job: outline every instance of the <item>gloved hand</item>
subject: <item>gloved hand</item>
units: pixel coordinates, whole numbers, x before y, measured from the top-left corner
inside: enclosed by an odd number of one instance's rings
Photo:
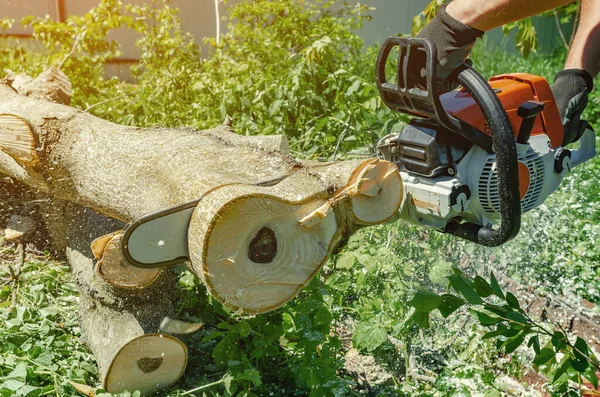
[[[468,26],[450,16],[446,11],[446,4],[440,7],[437,15],[420,31],[416,37],[431,39],[436,46],[438,62],[437,71],[437,79],[438,93],[442,93],[450,91],[457,87],[457,83],[450,82],[448,79],[456,69],[464,63],[477,39],[483,35],[483,31]],[[424,78],[424,71],[418,70],[417,72]],[[422,69],[422,65],[418,66],[414,65]]]
[[[556,74],[554,83],[551,88],[556,102],[564,129],[563,146],[576,141],[580,138],[585,131],[587,123],[581,122],[580,117],[588,103],[588,93],[592,91],[593,87],[593,78],[587,71],[580,69],[566,69]]]

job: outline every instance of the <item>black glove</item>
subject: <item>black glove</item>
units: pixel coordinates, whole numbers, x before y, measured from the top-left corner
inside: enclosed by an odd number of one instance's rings
[[[431,39],[436,46],[438,63],[437,70],[437,79],[438,93],[442,93],[450,91],[457,87],[457,83],[448,81],[448,79],[456,69],[464,63],[477,39],[483,35],[483,31],[468,26],[451,17],[446,11],[446,4],[440,7],[437,15],[418,33],[417,37]],[[422,69],[425,65],[415,65],[415,67],[421,68],[417,71],[423,77]]]
[[[588,93],[592,91],[593,87],[593,78],[587,71],[580,69],[565,69],[556,75],[554,84],[551,88],[557,105],[564,130],[563,146],[576,141],[581,137],[587,127],[587,123],[581,122],[580,118],[588,103]]]

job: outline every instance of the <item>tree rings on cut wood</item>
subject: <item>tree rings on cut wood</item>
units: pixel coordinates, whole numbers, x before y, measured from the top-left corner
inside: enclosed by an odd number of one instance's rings
[[[326,259],[337,230],[335,214],[331,212],[311,228],[304,227],[299,221],[326,203],[325,199],[313,198],[298,202],[293,202],[262,192],[268,189],[252,186],[227,186],[212,192],[199,203],[192,217],[188,234],[192,264],[196,274],[200,275],[211,293],[229,308],[245,314],[256,314],[277,308],[289,301],[314,275]],[[219,210],[211,215],[205,213],[215,209]]]
[[[159,389],[169,386],[181,377],[187,365],[187,348],[179,339],[165,334],[146,334],[130,341],[121,348],[112,361],[105,377],[104,386],[109,393],[116,393],[139,390],[142,395],[147,395]]]
[[[370,225],[382,223],[393,217],[397,213],[403,198],[403,185],[402,178],[398,170],[396,165],[390,162],[381,160],[373,160],[357,172],[351,183],[351,196],[352,212],[357,223],[366,225]]]
[[[12,157],[18,163],[22,165],[31,165],[36,163],[38,159],[36,151],[36,145],[33,133],[31,128],[27,121],[18,116],[7,114],[0,114],[0,149]]]
[[[257,314],[280,307],[296,295],[310,280],[322,266],[335,246],[346,236],[361,226],[385,222],[396,214],[402,201],[402,179],[395,165],[387,161],[374,159],[362,162],[320,164],[297,172],[273,186],[229,185],[213,190],[198,203],[192,216],[188,232],[188,245],[191,262],[191,270],[202,278],[211,294],[228,307],[241,314]]]
[[[93,253],[96,258],[100,258],[97,263],[95,269],[96,273],[105,281],[113,286],[121,288],[145,288],[154,282],[160,275],[162,269],[152,268],[146,269],[133,266],[123,261],[119,249],[121,238],[124,232],[120,231],[98,238],[92,243],[91,248]]]

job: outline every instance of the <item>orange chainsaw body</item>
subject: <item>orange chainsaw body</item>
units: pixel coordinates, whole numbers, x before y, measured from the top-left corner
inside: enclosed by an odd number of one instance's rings
[[[556,104],[548,82],[542,77],[524,73],[513,73],[493,77],[488,81],[496,93],[508,115],[516,139],[523,119],[516,114],[520,105],[531,100],[539,101],[545,104],[544,109],[536,120],[531,135],[533,136],[543,134],[548,135],[552,148],[560,147],[563,140],[564,132]],[[486,133],[491,134],[481,110],[469,93],[465,89],[459,91],[453,91],[440,96],[441,103],[445,111]]]

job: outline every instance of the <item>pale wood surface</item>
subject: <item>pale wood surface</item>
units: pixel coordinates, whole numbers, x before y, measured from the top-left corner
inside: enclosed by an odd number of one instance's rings
[[[175,290],[176,276],[169,271],[163,271],[156,282],[144,289],[130,289],[116,288],[104,282],[94,271],[94,257],[90,247],[96,235],[122,226],[119,222],[84,208],[71,204],[66,204],[63,208],[63,215],[67,249],[67,257],[79,288],[81,326],[83,339],[96,358],[101,382],[107,391],[115,393],[127,390],[140,390],[145,395],[172,384],[182,375],[187,363],[187,350],[184,344],[175,337],[159,333],[160,324],[165,318],[174,316]]]

